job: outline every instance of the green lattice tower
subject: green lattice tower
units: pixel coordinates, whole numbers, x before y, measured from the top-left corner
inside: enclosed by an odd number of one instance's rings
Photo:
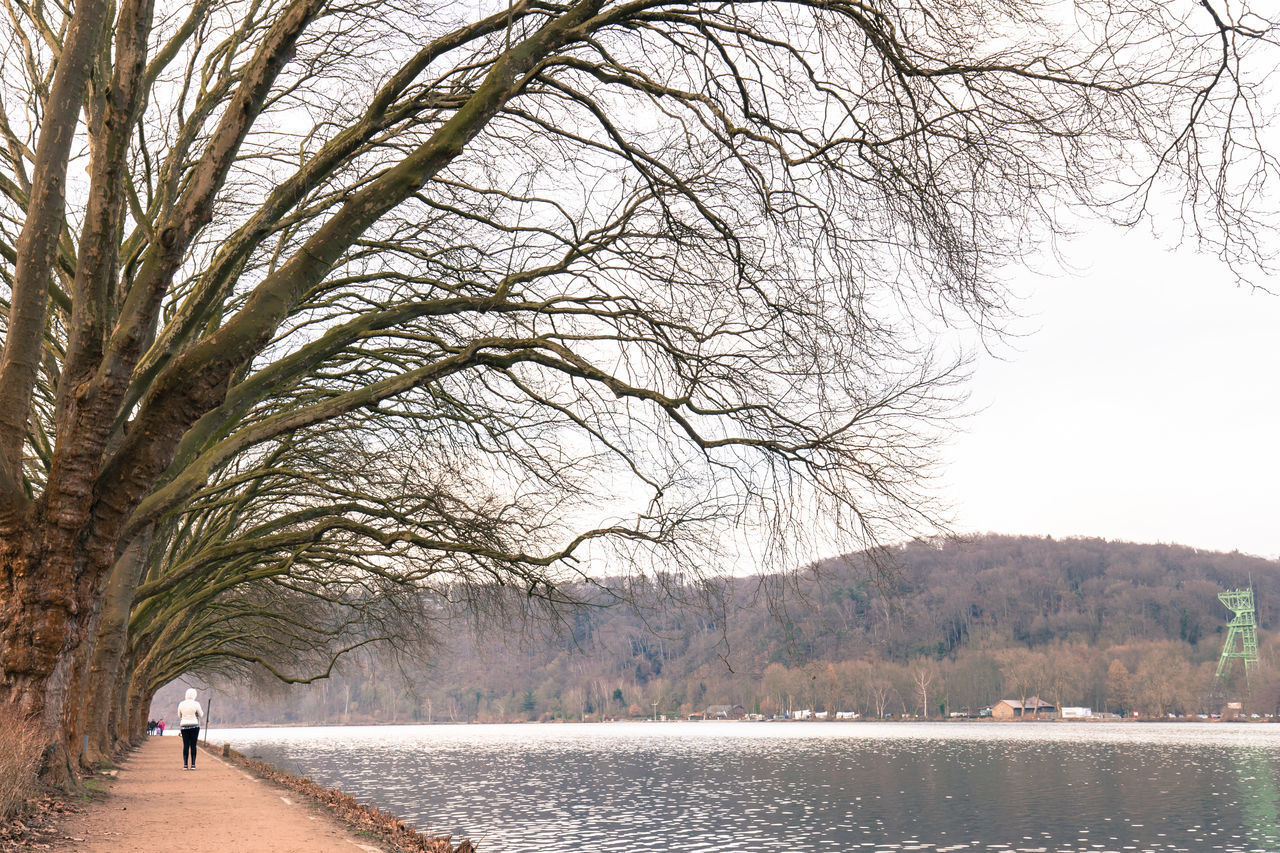
[[[1234,613],[1227,626],[1228,631],[1216,674],[1218,678],[1224,681],[1229,676],[1234,658],[1243,658],[1247,680],[1254,667],[1259,661],[1254,600],[1252,588],[1226,591],[1218,594],[1219,600]]]

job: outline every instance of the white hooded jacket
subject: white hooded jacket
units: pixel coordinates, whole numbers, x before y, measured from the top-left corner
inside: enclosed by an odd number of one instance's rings
[[[186,692],[184,700],[178,704],[179,727],[199,726],[202,715],[202,707],[196,699],[197,689],[189,688]]]

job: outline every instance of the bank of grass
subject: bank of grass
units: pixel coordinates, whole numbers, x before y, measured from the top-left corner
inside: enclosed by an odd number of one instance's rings
[[[0,821],[7,821],[16,816],[25,805],[38,791],[37,775],[42,747],[37,728],[11,711],[2,711],[0,715]]]
[[[288,774],[264,762],[249,758],[227,746],[220,748],[202,744],[202,748],[244,767],[259,777],[293,791],[328,809],[359,834],[376,839],[397,853],[477,853],[477,847],[467,838],[454,845],[451,836],[430,836],[420,833],[394,816],[374,807],[362,804],[349,795],[337,790],[325,788],[309,778]]]

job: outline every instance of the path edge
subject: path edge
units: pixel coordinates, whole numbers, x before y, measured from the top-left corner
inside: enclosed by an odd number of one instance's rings
[[[287,773],[265,762],[251,758],[231,748],[229,744],[218,746],[201,742],[200,748],[211,755],[242,769],[262,780],[306,798],[332,815],[354,831],[372,835],[398,853],[477,853],[477,848],[470,839],[463,839],[454,845],[451,835],[431,836],[423,834],[393,815],[374,806],[362,803],[341,790],[324,787],[308,777]]]

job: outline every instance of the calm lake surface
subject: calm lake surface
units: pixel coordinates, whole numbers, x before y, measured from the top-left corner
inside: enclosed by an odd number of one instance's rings
[[[1085,853],[1143,851],[1280,851],[1280,725],[1089,723],[674,723],[213,729],[210,739],[373,803],[434,834],[450,833],[479,841],[481,853],[642,853],[649,851],[809,853],[813,851],[1033,851],[1037,853]]]

